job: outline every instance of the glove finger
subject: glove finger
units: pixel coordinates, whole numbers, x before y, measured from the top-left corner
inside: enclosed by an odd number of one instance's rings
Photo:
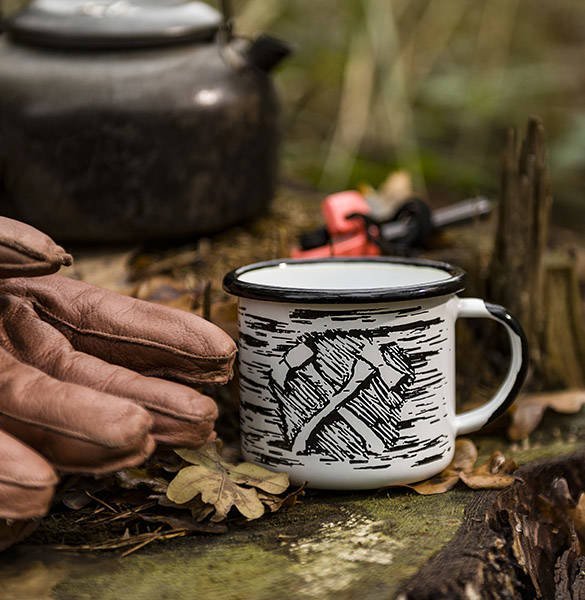
[[[149,433],[153,420],[147,411],[129,400],[124,399],[75,384],[61,382],[33,367],[20,362],[3,349],[0,349],[0,427],[40,453],[60,470],[70,472],[101,473],[110,472],[142,463],[154,450],[155,442]]]
[[[50,274],[58,271],[62,265],[72,265],[72,257],[68,254],[49,237],[35,228],[24,223],[0,216],[0,277],[18,277]]]
[[[37,453],[4,431],[0,431],[0,519],[6,519],[23,520],[41,517],[47,514],[58,479],[56,473],[48,462]],[[0,547],[2,543],[0,538]]]
[[[177,380],[187,384],[224,383],[231,377],[236,348],[232,339],[215,325],[191,313],[127,297],[68,278],[55,275],[31,279],[15,279],[2,282],[1,291],[29,298],[42,319],[50,323],[65,335],[76,349],[112,363],[128,367],[145,375]]]
[[[56,379],[89,387],[99,391],[133,400],[151,412],[155,423],[151,431],[156,441],[177,446],[198,447],[205,443],[212,433],[217,413],[217,407],[212,399],[187,386],[156,378],[144,376],[123,367],[112,365],[98,358],[76,351],[65,336],[38,317],[30,303],[10,296],[4,303],[8,305],[3,311],[4,332],[10,343],[11,351],[20,361],[38,368]]]

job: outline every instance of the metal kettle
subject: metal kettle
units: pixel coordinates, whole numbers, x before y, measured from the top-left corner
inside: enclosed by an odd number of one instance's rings
[[[260,214],[270,203],[276,184],[279,137],[279,105],[269,73],[289,52],[287,44],[266,36],[250,42],[231,36],[227,2],[223,3],[224,15],[205,3],[182,0],[36,0],[5,22],[0,42],[0,213],[35,225],[61,241],[108,242],[179,239],[215,232]]]

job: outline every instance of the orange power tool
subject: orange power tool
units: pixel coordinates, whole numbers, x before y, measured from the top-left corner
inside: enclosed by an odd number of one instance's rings
[[[432,233],[445,227],[466,223],[485,216],[491,212],[494,203],[484,197],[475,197],[432,211],[426,202],[418,198],[407,199],[391,216],[382,219],[375,217],[370,203],[358,191],[344,191],[327,196],[322,203],[322,210],[325,226],[314,231],[301,235],[298,246],[292,249],[291,256],[295,258],[319,258],[331,256],[366,256],[386,254],[407,254],[417,248],[424,247],[426,241]]]

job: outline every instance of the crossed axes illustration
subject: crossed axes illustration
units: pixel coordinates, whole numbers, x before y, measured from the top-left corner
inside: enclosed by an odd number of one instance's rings
[[[370,340],[365,340],[363,349],[353,364],[351,374],[345,386],[332,395],[325,404],[302,425],[293,440],[292,451],[296,454],[305,452],[309,438],[314,431],[318,430],[331,414],[336,411],[345,421],[365,442],[369,451],[378,454],[385,450],[385,442],[357,416],[344,405],[366,388],[373,378],[379,377],[392,389],[406,376],[412,377],[412,371],[406,364],[390,364],[379,345]],[[280,362],[286,368],[276,369],[272,376],[273,380],[281,390],[286,389],[287,382],[304,367],[315,360],[315,351],[304,342],[289,350]],[[402,398],[392,390],[387,402],[399,404]]]

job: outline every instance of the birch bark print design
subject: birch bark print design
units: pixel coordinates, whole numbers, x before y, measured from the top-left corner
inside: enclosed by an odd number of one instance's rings
[[[352,464],[357,469],[387,468],[394,460],[406,460],[415,466],[440,460],[451,451],[451,443],[440,423],[448,414],[447,400],[449,393],[443,351],[452,344],[445,317],[439,307],[417,305],[399,308],[385,306],[361,308],[295,308],[286,313],[270,312],[269,303],[252,302],[240,307],[240,383],[242,391],[242,424],[245,454],[257,462],[294,465],[306,457],[314,457],[326,465],[342,461]]]

